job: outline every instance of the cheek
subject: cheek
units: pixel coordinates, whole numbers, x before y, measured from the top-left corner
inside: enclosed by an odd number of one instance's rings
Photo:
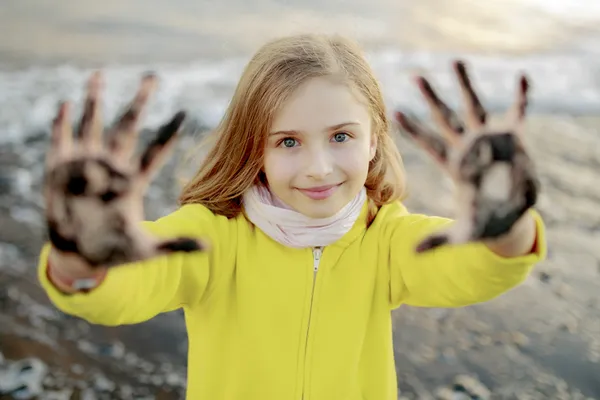
[[[279,186],[288,183],[294,173],[293,169],[294,163],[290,162],[290,158],[281,153],[273,152],[266,152],[264,160],[264,171],[269,185],[274,186]]]
[[[360,143],[360,145],[350,146],[342,151],[338,155],[338,165],[340,165],[347,174],[357,177],[367,175],[371,158],[370,144],[365,143]]]
[[[354,180],[366,180],[368,172],[369,164],[368,158],[361,159],[355,158],[347,159],[343,160],[342,168],[346,175],[350,178]]]

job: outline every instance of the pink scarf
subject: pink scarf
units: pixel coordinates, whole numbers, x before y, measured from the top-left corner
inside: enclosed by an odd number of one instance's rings
[[[366,188],[363,187],[356,197],[336,214],[326,218],[310,218],[292,209],[277,198],[264,185],[254,185],[243,195],[243,205],[249,220],[274,240],[286,246],[297,248],[302,248],[324,246],[331,244],[343,237],[352,227],[361,213],[362,207],[367,198],[366,193]]]

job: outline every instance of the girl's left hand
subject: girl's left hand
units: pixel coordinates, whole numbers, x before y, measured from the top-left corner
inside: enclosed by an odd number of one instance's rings
[[[457,186],[457,217],[455,223],[445,230],[431,234],[416,247],[418,252],[428,251],[442,245],[472,242],[493,242],[507,235],[528,209],[536,203],[539,189],[539,183],[533,162],[524,147],[522,138],[529,83],[525,76],[520,76],[515,102],[505,119],[505,127],[496,130],[489,126],[487,113],[471,85],[464,62],[456,61],[453,65],[462,91],[466,115],[464,125],[438,96],[424,77],[417,77],[417,83],[430,108],[434,120],[444,136],[438,135],[401,112],[397,112],[395,117],[403,131],[434,158],[451,177]]]

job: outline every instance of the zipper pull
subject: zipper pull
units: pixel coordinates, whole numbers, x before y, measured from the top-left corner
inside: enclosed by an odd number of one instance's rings
[[[314,271],[317,272],[319,267],[320,259],[321,261],[322,249],[319,247],[315,247],[317,248],[313,248],[313,263]]]

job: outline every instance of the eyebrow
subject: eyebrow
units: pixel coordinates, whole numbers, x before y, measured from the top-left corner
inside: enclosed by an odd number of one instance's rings
[[[326,128],[326,131],[334,131],[342,128],[347,126],[356,125],[360,125],[360,123],[356,122],[343,122]],[[282,131],[278,131],[270,133],[269,135],[288,134],[286,135],[296,134],[302,131],[294,130],[280,130]]]

